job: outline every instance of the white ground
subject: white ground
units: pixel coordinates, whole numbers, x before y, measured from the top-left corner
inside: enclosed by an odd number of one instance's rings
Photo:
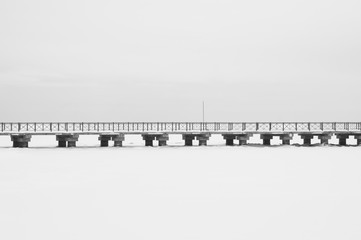
[[[210,146],[206,147],[157,147],[153,148],[137,147],[143,145],[138,136],[128,137],[124,148],[96,148],[97,136],[81,137],[78,146],[84,146],[74,149],[63,149],[51,148],[56,145],[55,137],[34,137],[30,149],[13,149],[5,146],[10,146],[9,137],[1,136],[0,141],[0,216],[0,239],[32,239],[37,240],[62,239],[154,239],[159,240],[182,239],[273,239],[277,240],[302,239],[361,239],[361,147],[257,147],[253,146],[241,147]],[[170,143],[181,146],[182,140],[175,136]],[[215,138],[210,145],[225,144],[220,138]]]

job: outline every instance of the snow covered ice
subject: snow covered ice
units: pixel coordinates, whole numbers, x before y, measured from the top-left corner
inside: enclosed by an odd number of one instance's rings
[[[61,239],[180,239],[285,239],[361,239],[361,161],[361,147],[299,147],[291,146],[273,147],[237,146],[232,147],[220,146],[225,141],[214,136],[208,147],[180,147],[183,143],[180,136],[171,137],[168,147],[141,147],[144,143],[139,136],[127,136],[124,148],[98,148],[97,136],[80,136],[78,148],[66,149],[53,148],[56,144],[54,136],[34,136],[29,149],[12,149],[9,137],[0,136],[0,239],[32,239],[36,240]]]

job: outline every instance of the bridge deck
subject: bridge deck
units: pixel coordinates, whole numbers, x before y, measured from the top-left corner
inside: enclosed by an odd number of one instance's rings
[[[95,134],[111,132],[115,132],[131,134],[137,134],[157,132],[180,134],[195,132],[204,132],[221,134],[224,133],[260,133],[305,132],[330,132],[334,133],[339,132],[361,132],[361,122],[204,122],[206,123],[198,122],[95,122],[72,122],[46,123],[40,122],[34,123],[23,122],[19,123],[0,123],[0,135],[6,135],[20,133],[25,133],[49,135],[63,133]]]

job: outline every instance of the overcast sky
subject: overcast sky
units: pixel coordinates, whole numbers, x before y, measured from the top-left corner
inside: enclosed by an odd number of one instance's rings
[[[266,0],[240,1],[184,0],[180,1],[162,0],[143,1],[135,0],[120,1],[64,0],[60,1],[40,0],[0,0],[0,121],[202,121],[202,101],[206,101],[206,121],[361,121],[360,101],[361,93],[361,0],[334,1],[330,0]]]

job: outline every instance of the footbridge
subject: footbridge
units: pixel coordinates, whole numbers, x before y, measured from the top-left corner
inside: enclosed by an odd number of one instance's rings
[[[109,146],[109,141],[114,141],[114,146],[121,147],[126,135],[129,134],[138,134],[142,136],[146,146],[153,146],[154,140],[158,141],[158,146],[166,146],[170,134],[181,134],[186,146],[192,146],[194,140],[198,140],[198,145],[206,145],[210,137],[215,134],[221,134],[225,140],[225,145],[235,145],[235,140],[237,140],[239,145],[246,145],[253,136],[258,134],[263,141],[263,145],[271,145],[271,141],[275,136],[279,137],[284,145],[290,145],[294,135],[299,135],[303,141],[303,145],[307,146],[311,145],[311,140],[315,137],[319,138],[319,144],[327,144],[333,135],[339,140],[339,145],[347,145],[347,139],[352,135],[357,141],[357,145],[361,145],[361,122],[32,122],[5,122],[0,124],[0,135],[9,135],[14,147],[28,147],[33,135],[54,135],[59,147],[75,147],[80,135],[99,135],[100,146]]]

